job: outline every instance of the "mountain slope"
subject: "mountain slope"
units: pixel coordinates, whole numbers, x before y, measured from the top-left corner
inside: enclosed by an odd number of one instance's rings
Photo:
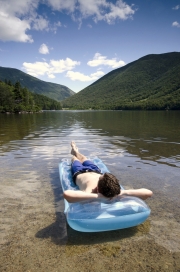
[[[88,87],[71,97],[63,101],[63,107],[82,109],[92,108],[93,109],[166,109],[164,108],[175,109],[180,108],[180,52],[174,52],[170,53],[155,55],[148,55],[121,68],[112,71]]]
[[[48,97],[55,100],[60,101],[69,97],[75,94],[74,92],[67,87],[62,85],[43,81],[38,79],[23,72],[17,69],[11,68],[0,67],[0,80],[4,81],[5,79],[10,81],[14,84],[18,81],[19,81],[22,87],[26,87],[31,92],[47,96]]]

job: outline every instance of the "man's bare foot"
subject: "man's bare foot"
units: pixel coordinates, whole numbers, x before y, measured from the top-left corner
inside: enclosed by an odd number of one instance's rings
[[[76,154],[78,151],[78,149],[74,141],[72,141],[71,144],[72,149],[71,152],[72,155],[76,155]]]

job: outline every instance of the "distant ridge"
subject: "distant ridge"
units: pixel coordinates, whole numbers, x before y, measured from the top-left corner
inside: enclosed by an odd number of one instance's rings
[[[18,81],[19,81],[22,87],[26,87],[27,89],[33,93],[44,95],[48,97],[57,101],[60,101],[69,97],[75,94],[72,90],[67,87],[63,85],[47,82],[40,80],[35,77],[29,75],[17,69],[13,68],[0,67],[0,80],[4,81],[5,79],[9,80],[14,84]]]
[[[63,107],[75,109],[131,109],[180,109],[180,52],[170,52],[172,53],[158,54],[153,54],[145,56],[135,61],[130,63],[125,66],[112,71],[78,93],[71,97],[63,101]]]

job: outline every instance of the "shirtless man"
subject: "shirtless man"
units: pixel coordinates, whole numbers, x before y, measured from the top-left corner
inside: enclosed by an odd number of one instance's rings
[[[100,169],[92,162],[79,152],[75,142],[71,142],[71,148],[72,146],[71,154],[73,155],[72,160],[72,173],[75,184],[78,185],[80,190],[68,190],[64,191],[64,197],[67,201],[71,203],[86,200],[105,198],[113,199],[113,197],[120,197],[124,195],[131,196],[135,196],[140,198],[144,200],[153,195],[152,191],[144,188],[139,189],[121,190],[118,179],[113,175],[109,173],[102,174]]]

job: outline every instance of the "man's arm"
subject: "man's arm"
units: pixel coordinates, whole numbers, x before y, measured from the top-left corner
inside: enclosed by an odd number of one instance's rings
[[[150,190],[143,188],[139,189],[133,189],[125,190],[121,190],[121,194],[120,192],[119,196],[127,195],[128,196],[133,196],[138,197],[144,200],[153,195],[153,192]]]
[[[78,202],[81,201],[86,200],[90,200],[99,198],[99,195],[95,193],[89,193],[78,190],[68,190],[64,191],[63,195],[66,200],[70,203]]]
[[[109,198],[104,197],[102,194],[98,193],[88,193],[83,191],[77,190],[65,190],[63,194],[64,198],[70,203],[73,203],[82,201],[87,200],[100,199],[105,198],[106,200]],[[135,189],[125,190],[121,190],[121,194],[120,192],[119,196],[127,195],[128,196],[135,196],[140,198],[144,200],[152,196],[153,192],[147,189],[142,188],[140,189]]]

